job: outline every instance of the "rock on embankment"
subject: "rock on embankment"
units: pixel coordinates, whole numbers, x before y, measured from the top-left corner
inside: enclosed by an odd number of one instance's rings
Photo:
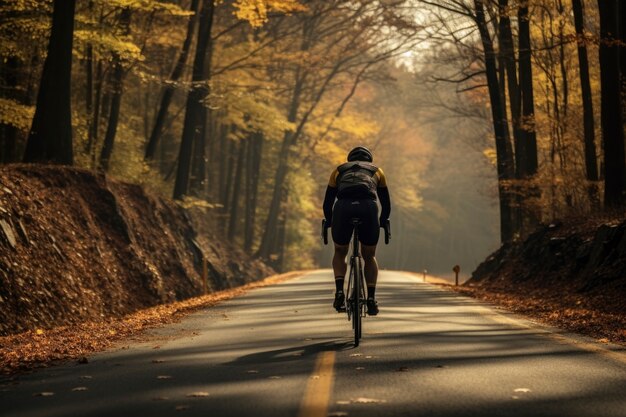
[[[585,219],[566,223],[554,223],[543,227],[522,242],[503,246],[476,268],[467,284],[505,293],[515,293],[521,298],[532,295],[540,298],[559,300],[562,305],[566,305],[568,299],[576,306],[587,305],[591,310],[621,315],[626,313],[626,220]]]
[[[244,255],[240,250],[206,236],[198,240],[188,213],[176,204],[147,192],[139,186],[118,182],[84,170],[64,167],[28,165],[8,165],[0,168],[0,318],[0,336],[37,328],[46,328],[89,320],[120,316],[147,307],[204,294],[205,287],[202,277],[202,258],[207,261],[209,291],[235,286],[261,278],[271,273],[270,268]]]

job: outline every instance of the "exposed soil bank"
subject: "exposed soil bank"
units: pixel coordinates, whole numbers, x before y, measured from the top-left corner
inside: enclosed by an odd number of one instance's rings
[[[583,333],[603,340],[626,344],[626,222],[622,216],[618,219],[594,218],[576,219],[543,227],[523,242],[503,246],[477,267],[472,276],[459,291],[506,307],[511,310],[535,317],[545,322],[572,331]]]
[[[175,203],[149,193],[139,186],[111,180],[102,175],[75,168],[21,164],[0,167],[0,317],[0,335],[5,335],[126,315],[140,309],[181,300],[222,289],[235,287],[271,275],[273,271],[260,262],[255,261],[203,225],[203,236],[198,236],[188,212]],[[202,280],[203,257],[207,266],[207,283]]]

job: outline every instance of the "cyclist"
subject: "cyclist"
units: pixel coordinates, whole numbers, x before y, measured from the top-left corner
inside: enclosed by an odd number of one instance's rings
[[[391,208],[390,199],[385,176],[382,170],[373,164],[372,152],[364,146],[357,146],[349,152],[346,162],[333,170],[326,190],[323,208],[326,223],[331,225],[335,250],[332,263],[335,277],[336,290],[333,306],[337,311],[344,311],[344,281],[347,269],[346,259],[352,234],[352,218],[359,218],[361,223],[357,232],[361,246],[361,253],[364,260],[364,273],[367,285],[367,311],[369,315],[377,315],[379,310],[375,297],[378,269],[375,254],[381,227],[388,220]],[[381,212],[379,217],[377,199],[381,202]]]

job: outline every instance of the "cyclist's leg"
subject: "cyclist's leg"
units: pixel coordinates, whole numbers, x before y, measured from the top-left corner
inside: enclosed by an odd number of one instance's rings
[[[335,250],[332,262],[335,277],[345,277],[347,269],[346,257],[348,253],[349,245],[342,245],[335,243]]]
[[[372,245],[374,246],[362,244],[361,247],[361,251],[365,264],[364,269],[364,273],[368,289],[371,287],[376,287],[378,272],[378,266],[377,261],[375,256],[377,245]]]
[[[364,273],[367,285],[368,299],[367,306],[369,315],[374,315],[378,314],[377,302],[375,300],[375,295],[378,272],[378,266],[375,254],[380,232],[378,214],[378,208],[375,201],[372,200],[362,203],[361,224],[359,231],[359,237],[361,244],[361,251],[364,262]]]
[[[344,302],[345,302],[344,287],[345,277],[347,270],[346,257],[349,249],[349,245],[341,245],[335,244],[335,252],[333,258],[333,267],[335,279],[336,292],[334,297],[333,306],[338,312],[345,311]]]
[[[336,291],[333,306],[338,311],[342,311],[344,304],[344,299],[343,288],[347,269],[346,258],[349,248],[349,244],[352,233],[352,226],[346,218],[350,215],[348,212],[350,208],[346,201],[338,200],[335,204],[333,210],[332,229],[331,227],[332,236],[335,246],[335,250],[332,263],[334,272]]]

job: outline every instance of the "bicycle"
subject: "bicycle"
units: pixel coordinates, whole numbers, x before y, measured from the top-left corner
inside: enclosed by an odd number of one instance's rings
[[[351,243],[352,249],[352,253],[350,259],[350,264],[345,302],[345,310],[347,314],[348,320],[352,322],[352,326],[354,333],[354,346],[358,348],[362,333],[362,318],[366,317],[367,289],[363,268],[363,260],[360,254],[360,246],[358,236],[358,226],[361,222],[357,217],[351,220],[353,230]],[[381,226],[385,233],[385,244],[389,243],[391,236],[389,219]],[[325,219],[322,222],[322,237],[325,245],[328,244],[328,229],[331,225],[327,225]]]

